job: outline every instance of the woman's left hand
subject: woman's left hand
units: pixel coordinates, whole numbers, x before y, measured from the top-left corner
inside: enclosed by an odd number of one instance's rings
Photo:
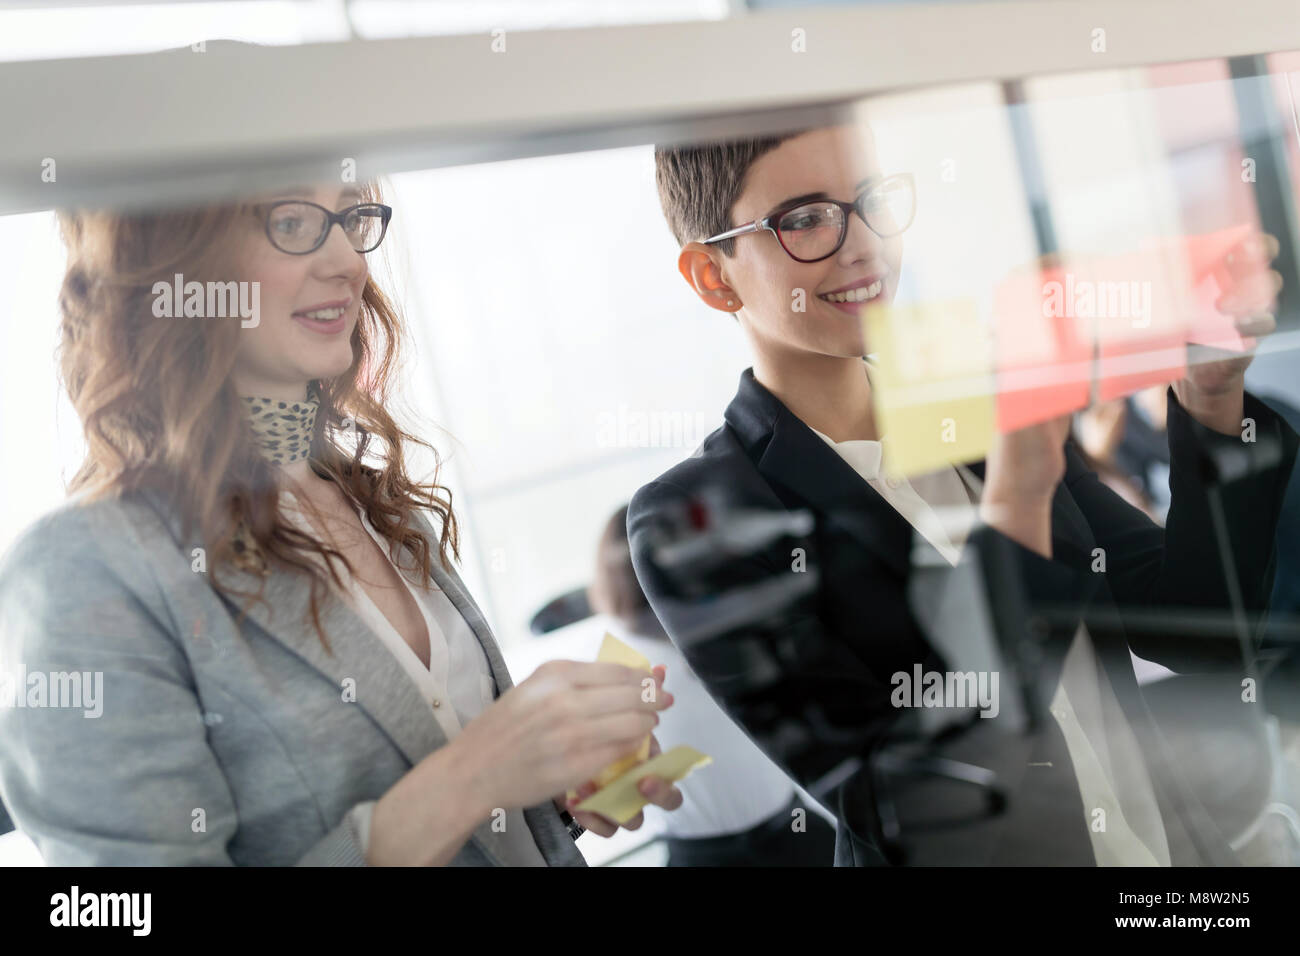
[[[1218,273],[1224,291],[1216,306],[1220,311],[1234,318],[1237,330],[1244,337],[1261,337],[1275,331],[1276,321],[1272,311],[1282,284],[1282,276],[1268,266],[1278,254],[1281,245],[1274,236],[1257,232],[1243,240],[1226,255]],[[1186,377],[1173,383],[1175,394],[1182,406],[1194,414],[1199,410],[1212,414],[1216,406],[1231,404],[1240,399],[1244,386],[1244,373],[1254,359],[1254,346],[1243,353],[1230,353],[1191,344]],[[1208,355],[1222,355],[1226,357],[1206,360]]]
[[[586,811],[578,811],[573,808],[597,790],[594,784],[589,781],[581,786],[572,801],[566,801],[566,796],[562,794],[553,798],[557,808],[568,811],[585,829],[604,837],[611,837],[618,831],[620,825],[598,814]],[[675,810],[682,805],[683,795],[675,785],[662,778],[649,776],[639,782],[638,789],[651,803],[669,811]],[[638,830],[644,821],[643,813],[639,812],[620,826],[629,830]],[[652,759],[662,752],[656,737],[652,735],[648,759]]]
[[[579,788],[571,801],[563,794],[557,795],[553,801],[559,810],[567,810],[582,827],[603,837],[612,837],[621,825],[598,814],[572,809],[597,790],[594,782],[588,781]],[[638,785],[639,792],[651,803],[668,811],[677,810],[683,804],[683,794],[674,784],[662,778],[650,776],[640,781]],[[644,821],[643,813],[639,812],[621,826],[629,830],[638,830]],[[647,761],[661,754],[661,749],[656,737],[652,733]],[[664,665],[656,665],[652,670],[658,686],[662,687],[666,676]]]

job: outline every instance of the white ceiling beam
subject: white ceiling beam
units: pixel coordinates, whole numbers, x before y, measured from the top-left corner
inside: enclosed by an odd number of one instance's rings
[[[494,52],[489,35],[416,38],[278,47],[208,43],[207,50],[0,64],[0,214],[76,204],[162,203],[237,194],[294,183],[335,180],[343,158],[354,158],[362,175],[699,137],[741,135],[831,120],[844,105],[876,92],[930,85],[1300,50],[1300,0],[1091,0],[1087,2],[1009,0],[985,3],[793,8],[716,21],[507,33],[505,52]],[[1095,29],[1105,30],[1106,53],[1092,52]],[[807,52],[791,52],[795,30],[803,30]],[[43,181],[42,162],[54,160],[55,181]]]

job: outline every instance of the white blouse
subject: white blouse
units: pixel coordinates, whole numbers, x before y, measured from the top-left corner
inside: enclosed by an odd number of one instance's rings
[[[355,512],[381,552],[387,556],[419,608],[428,630],[430,663],[427,668],[353,575],[342,572],[347,588],[341,596],[390,651],[417,688],[448,741],[454,739],[466,725],[495,700],[495,686],[486,654],[468,623],[441,589],[419,587],[418,570],[400,567],[402,562],[394,561],[387,540],[371,525],[362,508]],[[493,852],[506,864],[516,866],[547,866],[519,807],[506,811],[503,831],[491,831]],[[311,525],[291,491],[284,490],[280,498],[283,513],[306,533],[319,538],[319,533]],[[361,835],[363,850],[368,846],[368,828],[362,820]]]
[[[883,466],[886,436],[881,441],[855,440],[837,442],[815,429],[811,430],[822,439],[925,538],[954,567],[958,562],[965,542],[976,518],[971,504],[978,499],[978,492],[969,482],[978,480],[972,474],[969,480],[951,466],[911,478],[889,476]]]

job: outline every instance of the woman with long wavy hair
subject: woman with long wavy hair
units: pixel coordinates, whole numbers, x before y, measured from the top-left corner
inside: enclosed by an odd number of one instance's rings
[[[419,440],[399,427],[386,409],[405,333],[397,311],[372,279],[365,256],[382,242],[391,213],[374,185],[339,185],[181,210],[61,213],[69,260],[60,298],[62,379],[84,427],[88,455],[70,487],[74,499],[24,532],[0,566],[3,665],[14,699],[0,711],[0,796],[49,864],[325,864],[584,865],[572,839],[586,827],[610,836],[613,822],[571,809],[601,768],[637,749],[672,700],[661,681],[613,663],[553,662],[514,688],[490,629],[456,573],[457,527],[448,490],[409,476],[404,456]],[[672,810],[683,798],[672,784],[649,777],[639,786],[650,801]]]

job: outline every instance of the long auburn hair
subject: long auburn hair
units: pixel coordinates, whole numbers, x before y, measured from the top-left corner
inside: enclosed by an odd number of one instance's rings
[[[255,592],[239,591],[221,581],[220,569],[247,566],[246,541],[267,570],[275,560],[312,575],[310,615],[320,640],[330,648],[319,618],[319,599],[329,584],[317,561],[322,560],[336,586],[343,586],[334,560],[353,570],[344,555],[289,523],[278,509],[279,476],[256,446],[244,405],[232,384],[240,327],[238,318],[176,319],[153,315],[153,286],[182,274],[185,282],[228,281],[234,273],[235,236],[258,212],[252,200],[182,208],[145,211],[62,211],[57,215],[69,258],[59,297],[60,327],[59,363],[62,382],[83,424],[88,453],[67,489],[88,501],[153,491],[179,516],[185,538],[198,529],[206,550],[209,579],[218,592],[261,599],[266,580]],[[460,556],[451,492],[436,482],[442,461],[435,448],[400,427],[385,409],[407,335],[402,318],[370,275],[363,290],[360,317],[351,337],[355,362],[342,376],[314,382],[319,406],[311,442],[312,463],[361,506],[379,534],[410,551],[428,581],[435,547],[413,524],[413,511],[423,507],[438,518],[437,556],[444,568]],[[431,450],[437,467],[431,482],[417,482],[406,473],[403,454],[412,443]],[[365,201],[381,201],[374,183],[363,186]]]

